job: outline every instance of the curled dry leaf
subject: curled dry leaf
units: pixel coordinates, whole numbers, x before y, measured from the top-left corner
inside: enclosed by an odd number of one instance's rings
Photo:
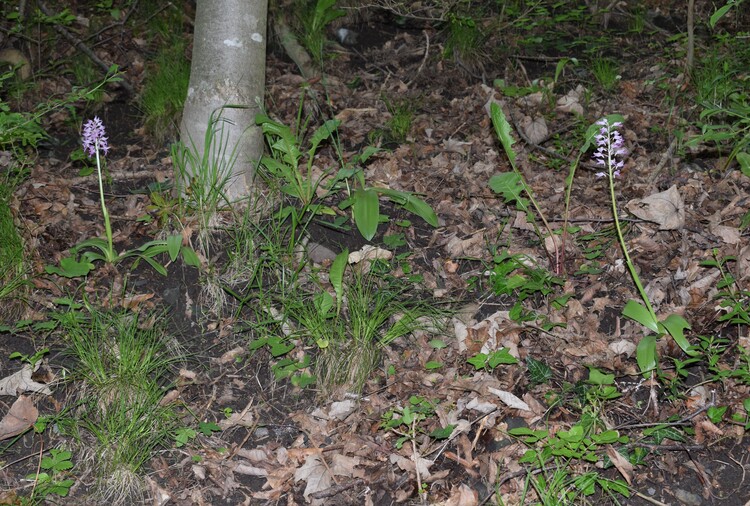
[[[662,192],[651,195],[642,199],[632,199],[626,206],[629,211],[638,218],[659,224],[659,230],[675,230],[680,229],[684,226],[685,220],[685,212],[684,203],[680,194],[675,185]]]
[[[38,417],[38,410],[34,405],[30,397],[22,395],[11,405],[9,412],[0,421],[0,441],[21,434],[30,428],[36,421]]]
[[[32,374],[34,371],[30,365],[26,364],[22,369],[11,375],[0,380],[0,395],[4,395],[15,396],[25,392],[31,392],[40,393],[46,395],[52,395],[51,391],[47,385],[37,382],[32,379]]]
[[[532,144],[539,145],[547,139],[549,135],[549,131],[546,122],[543,117],[538,117],[534,118],[526,117],[522,120],[521,125],[525,135]]]

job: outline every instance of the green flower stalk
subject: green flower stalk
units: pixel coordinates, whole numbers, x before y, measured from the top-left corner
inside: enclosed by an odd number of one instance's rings
[[[641,298],[644,304],[642,305],[633,300],[628,301],[623,310],[623,315],[643,325],[656,334],[649,335],[642,338],[637,347],[636,354],[639,367],[644,374],[653,374],[657,367],[656,339],[662,335],[669,334],[686,354],[692,356],[696,353],[691,347],[684,334],[685,330],[690,328],[689,323],[680,315],[672,314],[660,321],[657,317],[628,252],[619,220],[614,185],[615,179],[619,178],[624,164],[623,158],[628,154],[621,135],[617,129],[623,125],[605,118],[595,123],[601,127],[595,138],[598,147],[593,157],[595,163],[604,169],[595,175],[600,178],[606,176],[608,180],[614,223],[619,242],[624,255],[625,262]]]
[[[598,147],[593,156],[594,163],[606,170],[596,173],[596,178],[607,177],[608,179],[614,222],[619,242],[629,271],[643,302],[655,322],[657,319],[655,313],[631,259],[623,236],[618,211],[614,183],[616,179],[620,177],[624,163],[623,159],[628,153],[624,146],[623,138],[618,130],[622,125],[621,121],[610,123],[608,118],[600,119],[596,124],[601,126],[599,133],[594,137]]]
[[[101,164],[100,151],[105,155],[109,152],[108,139],[105,134],[104,126],[100,118],[96,117],[84,123],[83,136],[83,151],[90,157],[95,157],[97,167],[100,199],[105,228],[105,232],[107,240],[107,251],[105,252],[106,262],[111,263],[115,261],[117,256],[113,246],[113,237],[109,214],[105,204]]]

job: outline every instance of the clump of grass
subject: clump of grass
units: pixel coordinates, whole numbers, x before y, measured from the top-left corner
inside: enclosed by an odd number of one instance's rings
[[[82,446],[82,454],[87,455],[98,480],[96,493],[102,501],[118,504],[129,504],[139,499],[143,490],[141,476],[144,466],[157,448],[169,446],[179,420],[173,406],[160,404],[170,384],[170,370],[184,358],[170,341],[161,323],[160,315],[150,315],[145,318],[130,312],[98,309],[87,303],[85,311],[72,311],[59,316],[60,327],[67,339],[67,352],[72,361],[68,378],[78,393],[69,417],[59,424],[64,434],[72,435]]]
[[[611,92],[616,88],[619,81],[620,80],[619,69],[615,61],[609,58],[599,56],[593,60],[591,70],[596,80],[605,92]]]
[[[25,261],[25,254],[23,241],[15,225],[10,206],[10,201],[14,186],[8,179],[0,181],[0,321],[9,321],[18,317],[21,306],[19,302],[23,297],[22,289],[27,283],[27,276],[28,268]]]
[[[180,43],[162,49],[148,69],[141,100],[144,116],[144,124],[157,143],[161,144],[171,138],[176,138],[180,119],[189,83],[190,63],[184,56],[184,45]]]
[[[453,59],[457,63],[469,72],[473,72],[481,69],[483,62],[487,57],[484,48],[487,37],[482,31],[475,20],[470,16],[459,16],[451,13],[446,29],[447,33],[444,52],[444,57]]]

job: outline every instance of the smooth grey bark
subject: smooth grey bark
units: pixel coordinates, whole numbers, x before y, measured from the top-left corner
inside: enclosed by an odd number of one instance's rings
[[[263,104],[265,80],[267,0],[197,0],[197,6],[189,86],[180,129],[181,141],[187,147],[196,150],[199,156],[203,155],[205,147],[205,134],[211,117],[220,114],[227,121],[222,123],[227,147],[223,154],[226,163],[235,148],[236,162],[232,168],[231,181],[225,189],[228,201],[235,201],[249,194],[255,167],[263,151],[262,133],[253,120]]]

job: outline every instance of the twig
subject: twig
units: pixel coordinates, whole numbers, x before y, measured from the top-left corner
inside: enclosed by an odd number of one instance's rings
[[[673,154],[677,144],[677,137],[674,137],[666,151],[662,155],[658,164],[654,169],[651,174],[648,180],[648,185],[653,185],[656,179],[664,168],[669,160],[670,160]]]
[[[429,35],[427,30],[423,30],[423,34],[425,35],[426,41],[426,45],[423,58],[414,76],[407,84],[409,87],[420,74],[424,67],[428,58],[430,46],[430,40]]]
[[[107,73],[111,66],[102,60],[87,46],[79,39],[71,33],[62,25],[56,23],[52,27],[59,33],[75,48],[86,55],[95,63]],[[131,95],[135,93],[131,84],[123,77],[121,77],[120,84],[127,93]],[[39,8],[46,16],[53,17],[54,15],[42,0],[37,0],[37,4]]]
[[[627,425],[621,425],[613,428],[615,430],[626,429],[643,428],[665,426],[665,427],[687,425],[687,422],[691,420],[700,414],[715,406],[715,392],[712,392],[712,400],[694,412],[677,421],[671,422],[644,423]]]

